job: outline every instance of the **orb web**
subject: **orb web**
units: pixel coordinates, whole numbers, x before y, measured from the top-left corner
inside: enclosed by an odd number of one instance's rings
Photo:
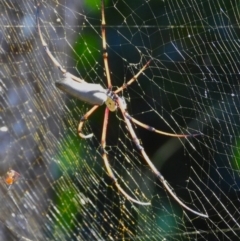
[[[134,129],[142,145],[154,164],[163,175],[176,194],[186,205],[199,212],[208,214],[209,218],[202,218],[187,211],[174,201],[145,162],[132,140],[120,111],[111,113],[107,130],[106,149],[111,166],[120,184],[129,195],[142,201],[151,201],[151,206],[139,206],[125,199],[108,176],[101,155],[101,138],[104,110],[102,105],[84,125],[84,133],[94,133],[93,139],[84,140],[78,137],[77,128],[80,117],[92,107],[62,92],[54,86],[55,81],[63,77],[44,51],[36,26],[36,2],[24,0],[20,2],[10,1],[0,3],[1,18],[0,31],[0,131],[1,179],[0,186],[2,205],[0,209],[2,235],[5,239],[36,240],[225,240],[235,240],[239,235],[239,200],[238,196],[239,178],[239,65],[239,33],[238,20],[239,10],[237,1],[176,1],[105,1],[106,34],[108,57],[113,89],[122,86],[150,60],[149,66],[132,85],[118,94],[125,99],[129,114],[136,119],[163,131],[182,134],[202,134],[183,139],[171,138],[153,133],[133,124]],[[40,28],[51,52],[69,72],[91,83],[98,83],[106,88],[107,82],[102,56],[101,1],[50,1],[40,1]],[[9,169],[21,174],[11,186],[6,183],[5,176]]]

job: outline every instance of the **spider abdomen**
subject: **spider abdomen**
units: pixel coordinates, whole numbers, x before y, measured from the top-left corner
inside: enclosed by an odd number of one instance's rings
[[[86,82],[80,83],[73,80],[71,78],[65,77],[65,78],[55,82],[56,87],[80,100],[84,101],[92,105],[102,105],[107,99],[107,91],[99,84],[88,83]]]

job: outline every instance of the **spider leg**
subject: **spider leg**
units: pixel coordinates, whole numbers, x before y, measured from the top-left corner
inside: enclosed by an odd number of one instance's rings
[[[102,135],[101,139],[102,157],[109,176],[113,181],[118,190],[122,193],[125,198],[133,202],[134,203],[141,205],[151,205],[151,203],[149,202],[142,202],[135,199],[128,195],[121,187],[117,181],[117,179],[114,174],[111,168],[108,160],[107,153],[105,149],[106,145],[106,139],[108,120],[109,114],[109,110],[106,106],[105,111],[104,118]]]
[[[96,105],[92,107],[88,112],[83,115],[85,116],[82,116],[80,121],[78,125],[78,133],[80,137],[84,139],[90,138],[94,135],[92,133],[87,135],[84,135],[82,132],[82,128],[84,123],[89,117],[99,106],[100,105]]]
[[[106,32],[105,28],[106,24],[105,18],[104,7],[104,0],[101,0],[101,8],[102,20],[101,24],[102,28],[102,41],[103,53],[103,57],[105,69],[106,74],[107,78],[108,85],[108,89],[111,89],[112,87],[111,79],[110,76],[110,72],[108,62],[107,43],[106,45]]]
[[[193,213],[202,217],[206,218],[209,216],[206,214],[204,214],[196,211],[192,209],[182,202],[176,195],[171,188],[168,183],[163,176],[157,169],[151,161],[141,145],[134,131],[130,121],[126,114],[121,98],[117,96],[117,102],[124,118],[125,122],[126,123],[130,134],[137,148],[141,153],[144,159],[147,163],[151,169],[159,179],[170,195],[183,207],[189,211]]]
[[[201,135],[201,133],[197,134],[176,134],[170,133],[155,129],[154,127],[150,126],[139,121],[131,116],[126,112],[125,113],[126,117],[131,121],[136,124],[143,128],[148,130],[149,131],[157,133],[162,135],[174,137],[184,138],[188,137],[192,137],[196,136]]]
[[[131,201],[140,205],[149,205],[152,203],[148,202],[142,202],[135,199],[128,195],[121,187],[117,181],[117,179],[114,174],[110,166],[105,148],[106,146],[106,137],[108,122],[109,110],[108,106],[107,108],[105,108],[104,120],[102,134],[101,142],[102,152],[102,157],[104,161],[108,174],[113,181],[117,188],[123,195],[125,198]],[[110,73],[108,62],[108,57],[106,39],[106,32],[105,28],[106,24],[105,18],[104,7],[104,0],[101,0],[101,5],[102,23],[101,21],[102,29],[102,37],[103,57],[104,63],[106,76],[107,78],[108,89],[111,90],[112,88]]]
[[[108,89],[110,90],[112,89],[112,85],[111,80],[109,67],[108,60],[107,46],[106,39],[106,31],[105,27],[106,25],[104,9],[104,0],[101,0],[101,8],[102,20],[101,24],[102,28],[102,41],[103,53],[103,57],[105,69],[108,85]],[[151,61],[148,61],[137,74],[132,77],[128,82],[121,87],[116,90],[115,92],[116,94],[126,88],[134,82],[142,72],[146,69],[150,62]]]
[[[113,92],[116,94],[118,93],[129,86],[130,85],[135,81],[136,81],[139,76],[143,71],[144,73],[144,71],[148,66],[151,61],[148,61],[139,71],[139,72],[130,79],[127,83],[122,85],[122,87],[120,87],[115,91]]]
[[[69,77],[76,81],[81,83],[85,82],[84,80],[77,77],[70,73],[65,69],[62,66],[52,54],[49,49],[46,42],[45,41],[42,35],[42,33],[40,27],[39,20],[39,16],[40,8],[39,10],[40,5],[38,2],[37,7],[37,15],[36,13],[37,25],[38,31],[41,41],[42,44],[47,54],[54,64],[62,73],[64,75],[67,77]]]

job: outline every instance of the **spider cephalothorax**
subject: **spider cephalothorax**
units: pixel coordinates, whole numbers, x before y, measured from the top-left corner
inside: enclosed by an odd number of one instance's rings
[[[118,106],[119,106],[118,103],[119,100],[122,101],[124,108],[125,110],[127,107],[127,105],[125,100],[124,97],[119,97],[114,91],[110,90],[108,90],[107,93],[107,100],[105,102],[106,105],[109,110],[113,112],[117,110]]]
[[[105,103],[109,110],[113,112],[116,111],[117,107],[117,97],[115,93],[113,91],[109,90],[107,92],[107,101],[106,99]]]
[[[108,158],[107,152],[105,151],[106,147],[106,142],[109,112],[109,111],[114,112],[117,108],[120,110],[129,133],[138,150],[141,154],[143,158],[149,166],[154,174],[158,177],[161,182],[170,195],[184,208],[202,217],[209,217],[205,214],[203,214],[192,209],[182,202],[174,192],[163,176],[154,165],[149,158],[136,135],[131,123],[131,122],[148,130],[160,134],[180,138],[184,138],[195,135],[175,134],[169,133],[158,130],[135,119],[127,111],[127,107],[124,99],[117,94],[121,92],[137,80],[139,76],[143,73],[150,63],[149,60],[131,79],[116,90],[112,91],[112,85],[108,61],[105,27],[104,1],[101,0],[102,30],[102,35],[103,57],[104,64],[107,82],[107,89],[104,89],[101,85],[97,84],[89,83],[70,73],[65,69],[59,63],[49,50],[40,30],[39,19],[39,5],[38,3],[37,20],[38,30],[42,44],[44,47],[46,52],[52,61],[59,69],[63,73],[64,79],[56,82],[56,86],[62,90],[81,100],[82,100],[94,106],[81,118],[78,127],[78,133],[81,138],[91,138],[93,134],[84,135],[82,130],[84,122],[97,110],[99,106],[105,103],[106,105],[103,124],[101,140],[102,157],[108,174],[118,189],[124,196],[124,197],[133,202],[142,205],[150,205],[150,201],[144,202],[140,201],[132,197],[121,188],[111,168]]]

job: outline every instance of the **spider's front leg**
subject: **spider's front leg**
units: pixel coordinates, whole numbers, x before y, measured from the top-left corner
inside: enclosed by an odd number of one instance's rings
[[[202,217],[206,218],[209,216],[206,214],[201,213],[197,211],[196,211],[189,207],[184,203],[178,197],[174,192],[164,177],[157,169],[153,163],[151,161],[146,153],[144,149],[141,145],[139,140],[136,135],[132,126],[125,107],[121,97],[116,96],[116,100],[122,113],[123,117],[133,141],[141,154],[143,158],[149,166],[152,171],[158,178],[161,182],[170,195],[174,198],[175,201],[179,203],[182,207],[195,214]]]
[[[107,130],[109,114],[109,108],[107,107],[106,106],[105,110],[103,126],[102,133],[101,142],[102,158],[103,158],[106,169],[109,176],[110,177],[117,188],[122,194],[125,198],[134,203],[141,205],[151,205],[151,203],[149,202],[143,202],[136,199],[132,197],[126,192],[123,189],[118,182],[116,177],[115,177],[114,173],[111,168],[108,158],[107,152],[105,148],[106,148],[106,142]],[[111,100],[114,101],[114,99]],[[111,99],[110,96],[109,98]]]

